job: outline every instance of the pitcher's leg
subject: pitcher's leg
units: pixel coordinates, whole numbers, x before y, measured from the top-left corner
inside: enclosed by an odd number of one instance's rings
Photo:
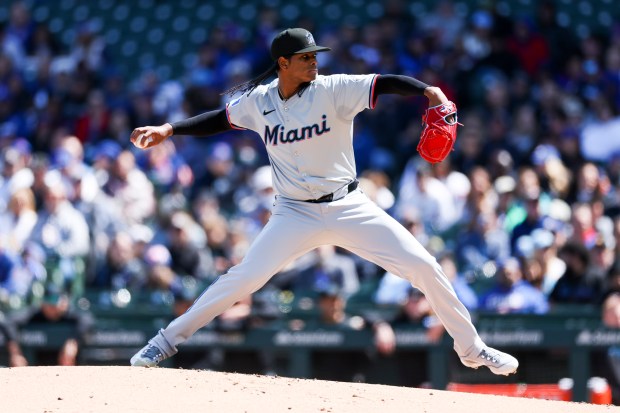
[[[296,211],[280,207],[253,243],[241,263],[233,267],[225,274],[217,278],[200,296],[186,312],[174,320],[150,341],[165,353],[166,358],[176,353],[178,345],[185,341],[199,329],[203,327],[221,313],[238,301],[259,289],[276,273],[290,262],[317,246],[316,243],[322,228],[315,220],[312,211],[306,211],[302,214]]]
[[[415,238],[408,230],[373,203],[368,201],[363,193],[355,193],[342,202],[344,217],[334,208],[334,220],[330,222],[330,228],[339,245],[382,267],[386,270],[407,280],[424,293],[437,316],[455,341],[455,349],[460,356],[464,356],[474,348],[482,348],[483,344],[471,320],[469,312],[458,299],[450,282],[435,259]],[[346,203],[357,203],[354,209]]]

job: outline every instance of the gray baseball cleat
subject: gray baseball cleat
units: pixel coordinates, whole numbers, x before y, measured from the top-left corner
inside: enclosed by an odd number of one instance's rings
[[[130,362],[131,366],[138,367],[157,367],[160,362],[168,358],[158,347],[152,344],[147,344],[131,358]]]
[[[515,373],[519,365],[518,360],[514,357],[508,354],[487,346],[475,355],[475,353],[465,357],[460,358],[461,361],[465,366],[476,369],[479,367],[484,366],[488,367],[494,374],[501,375],[509,375]]]

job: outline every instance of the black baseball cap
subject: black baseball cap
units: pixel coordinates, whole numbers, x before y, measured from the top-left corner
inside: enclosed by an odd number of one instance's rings
[[[275,61],[280,57],[299,53],[318,52],[331,50],[330,48],[316,45],[313,35],[308,31],[302,28],[290,28],[279,33],[274,39],[271,45],[271,58]]]

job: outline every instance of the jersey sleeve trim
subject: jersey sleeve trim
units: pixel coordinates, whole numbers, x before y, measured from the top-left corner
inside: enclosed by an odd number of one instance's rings
[[[370,88],[369,99],[369,106],[370,110],[375,108],[378,96],[375,92],[375,88],[377,79],[379,74],[375,74],[372,80]]]
[[[232,128],[238,130],[247,130],[247,128],[244,128],[236,125],[232,122],[230,118],[229,107],[229,103],[227,103],[226,106],[226,116],[229,123]]]

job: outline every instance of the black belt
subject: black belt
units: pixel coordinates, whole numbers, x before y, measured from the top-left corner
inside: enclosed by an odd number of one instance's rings
[[[319,198],[315,199],[304,200],[304,202],[315,203],[319,203],[332,202],[334,198],[334,193],[330,193]],[[349,193],[353,191],[357,188],[359,184],[359,180],[353,180],[347,187],[347,193]]]

